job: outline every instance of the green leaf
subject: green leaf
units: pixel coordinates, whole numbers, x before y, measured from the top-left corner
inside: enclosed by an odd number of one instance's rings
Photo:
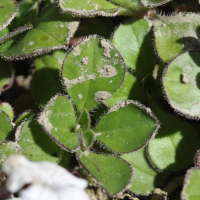
[[[88,112],[86,109],[83,109],[80,114],[78,118],[76,123],[78,127],[75,128],[80,129],[84,132],[88,131],[90,127],[91,120]]]
[[[155,31],[154,29],[155,35],[155,45],[158,55],[164,62],[168,62],[169,61],[178,55],[183,51],[200,49],[200,40],[199,36],[200,30],[200,17],[198,14],[192,13],[178,13],[178,14],[170,16],[159,16],[159,19],[154,21]]]
[[[92,174],[108,192],[111,195],[113,195],[120,192],[120,191],[124,190],[128,187],[133,175],[132,170],[132,168],[128,163],[121,159],[112,155],[108,155],[96,154],[88,150],[87,150],[83,152],[79,152],[77,155],[79,161],[84,168]]]
[[[142,4],[147,7],[151,7],[149,8],[160,6],[169,2],[173,0],[141,0]]]
[[[31,89],[35,100],[39,103],[40,103],[41,107],[44,107],[45,105],[52,96],[54,96],[59,93],[63,93],[62,84],[60,80],[59,71],[62,62],[58,59],[54,57],[46,55],[45,56],[38,58],[37,57],[34,61],[35,67],[35,71],[31,84]]]
[[[14,0],[1,0],[0,5],[0,31],[6,27],[13,19],[16,15],[18,11],[18,6],[16,1]]]
[[[14,118],[14,113],[13,109],[9,103],[5,102],[1,103],[0,104],[0,110],[4,111],[10,118],[12,122]]]
[[[38,2],[26,1],[20,1],[18,4],[18,6],[19,8],[16,16],[10,25],[12,28],[16,28],[17,27],[22,26],[28,22],[30,22],[34,24],[36,21],[37,16],[38,18],[38,11],[39,7]]]
[[[192,168],[188,170],[185,176],[183,189],[181,193],[181,200],[199,200],[200,198],[200,192],[199,188],[200,180],[200,169],[198,168]]]
[[[163,111],[157,106],[153,104],[152,109],[153,111],[162,123],[161,128],[155,138],[149,142],[148,147],[148,154],[151,161],[154,166],[161,171],[177,172],[185,169],[192,165],[194,156],[196,152],[200,147],[199,140],[199,136],[196,130],[190,125],[173,116],[168,114]]]
[[[133,193],[139,195],[145,195],[145,196],[149,194],[149,192],[153,192],[155,188],[160,187],[161,187],[163,182],[162,175],[153,169],[146,155],[145,146],[137,151],[129,153],[124,154],[120,156],[122,158],[128,162],[129,163],[130,163],[134,171],[134,178],[130,184],[132,186],[128,189]]]
[[[24,121],[26,121],[31,117],[36,114],[35,112],[31,111],[26,111],[24,112],[19,116],[18,117],[15,121],[15,125],[14,130],[16,130],[19,125]]]
[[[0,31],[0,41],[1,41],[1,37],[5,36],[5,35],[9,34],[9,29],[8,28],[4,28],[4,29]],[[2,42],[0,42],[0,43],[1,43]]]
[[[0,47],[0,54],[2,58],[9,60],[18,60],[40,55],[56,49],[66,49],[70,39],[74,34],[79,25],[79,21],[75,18],[65,15],[61,14],[59,9],[55,5],[51,5],[44,10],[39,18],[38,17],[37,23],[33,24],[32,29],[16,36],[12,38]],[[13,33],[9,33],[11,34],[7,36],[8,38],[13,36]],[[16,32],[19,33],[19,30]]]
[[[0,130],[0,141],[3,141],[9,139],[11,137],[12,131],[11,119],[10,118],[4,111],[0,110],[0,125],[1,123]]]
[[[17,143],[9,141],[2,141],[4,142],[0,142],[0,169],[2,169],[2,165],[5,160],[11,155],[16,154],[20,154],[21,152],[20,147]]]
[[[104,115],[97,126],[94,129],[96,134],[96,138],[99,140],[109,148],[117,153],[121,153],[130,152],[138,149],[145,145],[149,140],[155,136],[156,132],[159,127],[159,122],[149,109],[140,104],[130,100],[131,101],[121,101],[119,102],[109,110],[108,114]]]
[[[140,102],[142,101],[143,94],[140,86],[133,76],[130,73],[126,72],[125,77],[125,79],[123,83],[119,89],[112,95],[112,97],[106,100],[106,104],[110,107],[115,105],[118,101],[125,100],[136,100]]]
[[[168,66],[164,74],[162,79],[164,90],[166,97],[170,104],[172,108],[176,109],[175,110],[189,118],[199,118],[200,116],[200,100],[199,102],[200,95],[199,91],[200,87],[200,57],[199,59],[200,53],[198,52],[187,52],[182,54],[173,60]]]
[[[105,0],[92,0],[92,3],[91,1],[83,0],[79,0],[79,2],[66,0],[59,0],[59,5],[62,11],[67,12],[69,12],[72,16],[79,17],[92,17],[99,16],[108,17],[112,17],[117,15],[119,11],[119,8],[116,6],[110,3]]]
[[[94,132],[91,130],[89,130],[85,132],[81,131],[81,141],[84,148],[84,149],[88,149],[91,148],[95,140]]]
[[[149,29],[150,27],[149,23],[145,20],[140,20],[134,21],[132,20],[127,22],[119,26],[114,33],[113,38],[113,45],[116,47],[123,57],[125,61],[126,66],[135,70],[137,74],[138,77],[140,78],[144,76],[148,73],[152,72],[157,61],[157,58],[153,51],[152,41],[151,41]]]
[[[74,128],[75,124],[75,114],[74,109],[71,103],[68,99],[67,97],[58,95],[54,97],[47,103],[47,104],[44,109],[40,114],[38,118],[39,125],[40,124],[41,124],[49,136],[60,146],[64,149],[71,152],[75,151],[78,145],[78,136],[77,134],[72,132]]]
[[[6,62],[0,58],[0,67],[1,65],[0,70],[0,94],[4,89],[4,87],[12,84],[12,80],[11,77],[12,79],[11,75],[12,77],[11,67],[9,63],[7,62]]]
[[[63,66],[62,76],[68,92],[72,100],[77,107],[77,111],[78,115],[84,107],[89,111],[100,102],[105,102],[105,100],[112,96],[113,93],[119,88],[122,83],[124,79],[125,66],[122,58],[116,49],[107,40],[98,38],[98,36],[94,36],[85,39],[79,44],[70,51],[66,57]]]
[[[147,10],[147,8],[146,8],[142,5],[140,0],[133,0],[135,1],[131,0],[112,0],[110,1],[125,8],[129,9],[133,12],[139,12]]]
[[[57,162],[59,161],[62,150],[45,132],[40,124],[39,125],[36,119],[32,117],[32,118],[26,121],[22,122],[20,126],[18,127],[16,132],[15,134],[15,138],[21,148],[21,153],[27,157],[29,159],[35,161],[40,161],[45,160],[53,162]]]

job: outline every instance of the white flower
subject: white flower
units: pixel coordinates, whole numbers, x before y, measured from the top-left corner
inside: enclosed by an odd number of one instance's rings
[[[60,166],[56,165],[56,164],[45,161],[39,162],[33,162],[29,160],[23,156],[19,155],[13,155],[7,159],[4,164],[3,169],[6,174],[8,178],[6,185],[8,190],[13,193],[20,191],[19,192],[19,196],[24,200],[90,200],[85,190],[88,184],[86,180],[82,179],[76,177]],[[31,184],[27,187],[23,187],[28,184]]]

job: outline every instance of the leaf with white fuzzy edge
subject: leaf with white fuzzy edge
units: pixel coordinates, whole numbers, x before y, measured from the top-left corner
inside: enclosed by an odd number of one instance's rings
[[[104,115],[97,126],[94,129],[96,135],[96,139],[97,139],[113,151],[119,153],[125,153],[134,151],[142,147],[149,142],[150,139],[155,137],[156,132],[160,126],[160,123],[154,115],[149,108],[147,108],[139,103],[131,100],[126,101],[120,101],[112,107],[110,109],[107,114]]]
[[[200,182],[200,168],[192,168],[188,170],[185,176],[184,182],[183,189],[181,193],[181,200],[199,200],[200,198],[200,192],[199,188]]]
[[[127,190],[130,192],[137,195],[143,195],[148,196],[150,192],[153,192],[155,188],[160,187],[161,187],[163,182],[162,175],[162,174],[157,172],[151,165],[146,155],[145,146],[137,151],[129,153],[122,154],[120,157],[127,161],[129,163],[130,163],[134,171],[134,178],[132,182],[130,183],[131,187]]]
[[[162,110],[154,103],[151,107],[153,111],[162,123],[161,127],[158,133],[154,139],[149,142],[147,148],[147,152],[149,159],[152,164],[158,171],[173,172],[179,172],[188,168],[193,164],[193,158],[196,152],[200,147],[199,140],[200,138],[198,132],[189,124],[167,113]]]
[[[16,15],[18,11],[18,6],[16,0],[1,0],[0,5],[0,31],[6,27],[13,19]]]
[[[18,127],[19,126],[20,126],[22,122],[26,121],[31,117],[36,114],[34,111],[28,110],[26,111],[25,111],[17,117],[17,118],[14,123],[15,123],[15,124],[14,130],[15,132]]]
[[[28,58],[49,52],[56,49],[66,49],[68,44],[70,40],[73,36],[79,25],[79,21],[77,19],[70,16],[61,14],[59,8],[54,5],[50,5],[44,9],[36,24],[34,25],[32,29],[27,32],[17,35],[8,41],[0,47],[0,56],[7,60],[20,60]]]
[[[76,1],[72,0],[59,0],[59,5],[62,11],[70,13],[72,16],[79,17],[92,17],[99,16],[108,17],[112,17],[116,16],[119,12],[120,11],[119,7],[114,5],[110,3],[105,0],[94,0],[90,1],[86,0],[79,0],[78,4]]]
[[[147,7],[151,8],[155,7],[160,6],[169,2],[173,0],[141,0],[142,4]]]
[[[42,127],[37,121],[35,117],[32,117],[26,121],[23,121],[19,127],[18,125],[18,127],[15,134],[15,138],[16,142],[20,145],[21,149],[21,153],[27,157],[29,159],[33,161],[40,161],[45,160],[53,162],[59,162],[62,151],[61,147],[56,144],[45,132]]]
[[[19,145],[15,142],[7,141],[4,141],[0,142],[0,169],[2,169],[2,165],[7,158],[11,155],[15,154],[19,154],[21,153],[21,149]]]
[[[200,85],[200,52],[185,52],[174,59],[170,62],[165,71],[162,78],[163,89],[167,100],[172,108],[173,108],[179,113],[183,115],[188,118],[199,119],[200,117],[200,100],[199,102],[200,95],[199,91]]]
[[[199,36],[200,32],[200,17],[198,14],[192,13],[179,13],[174,15],[168,16],[158,16],[158,19],[153,21],[154,27],[155,27],[154,31],[155,37],[155,46],[158,56],[164,61],[162,62],[167,62],[169,61],[178,55],[182,52],[188,50],[199,50],[200,48],[200,40]]]
[[[149,30],[151,27],[150,23],[146,20],[143,19],[139,20],[131,20],[125,23],[120,25],[115,31],[112,38],[113,44],[118,50],[123,57],[125,61],[126,66],[130,68],[135,70],[138,78],[140,79],[146,75],[147,73],[151,73],[153,71],[154,67],[157,62],[157,58],[154,52],[153,53],[153,48],[151,36]]]
[[[0,101],[0,110],[4,111],[10,118],[12,122],[13,118],[14,120],[14,111],[12,107],[9,103],[5,102],[3,102],[1,103]]]
[[[86,148],[86,150],[91,148],[93,145],[96,138],[95,139],[95,134],[93,130],[88,130],[84,132],[81,130],[81,141],[84,148],[85,150]]]
[[[66,87],[71,99],[77,107],[77,111],[78,115],[84,107],[89,111],[100,102],[105,102],[105,100],[112,96],[112,95],[120,86],[123,83],[125,74],[125,65],[123,59],[119,53],[112,45],[109,41],[100,38],[96,35],[94,35],[85,39],[76,46],[72,48],[70,52],[67,54],[63,64],[62,71],[63,82]]]
[[[196,167],[200,168],[200,150],[197,150],[197,151],[194,158],[194,163],[195,167]]]
[[[131,165],[124,160],[118,157],[111,155],[96,154],[88,150],[84,151],[85,152],[79,151],[76,156],[78,160],[83,167],[90,173],[91,173],[94,178],[99,182],[99,185],[106,189],[106,190],[110,196],[113,196],[118,194],[119,193],[124,191],[130,187],[130,182],[132,181],[133,175],[133,171]]]
[[[11,139],[12,135],[11,136],[12,132],[11,118],[10,120],[10,118],[4,111],[0,110],[0,125],[1,123],[0,130],[0,141],[5,141],[3,140]]]
[[[44,129],[51,138],[60,146],[65,150],[72,152],[74,152],[76,149],[78,145],[78,136],[77,134],[72,131],[74,131],[75,123],[75,112],[73,106],[66,96],[62,95],[57,95],[51,99],[47,104],[44,109],[40,114],[38,118],[38,122],[42,125]]]

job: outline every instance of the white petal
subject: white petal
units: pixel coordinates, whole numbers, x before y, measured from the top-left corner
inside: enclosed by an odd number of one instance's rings
[[[59,200],[56,195],[55,191],[50,188],[42,186],[38,184],[34,184],[32,185],[27,188],[22,190],[19,194],[22,199],[27,200]]]

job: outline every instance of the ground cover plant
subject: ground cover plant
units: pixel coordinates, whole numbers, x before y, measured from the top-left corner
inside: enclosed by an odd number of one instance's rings
[[[147,199],[198,200],[200,196],[199,188],[200,178],[200,140],[199,136],[200,100],[200,67],[200,29],[199,2],[195,0],[191,1],[166,0],[65,0],[1,0],[0,5],[0,134],[0,199],[4,199],[11,194],[4,188],[5,180],[3,169],[4,161],[12,154],[21,154],[32,161],[49,161],[62,166],[78,176],[88,180],[90,185],[88,191],[92,198],[101,199],[105,198],[110,199],[132,198]],[[104,197],[96,196],[90,192],[99,190],[103,191]]]

